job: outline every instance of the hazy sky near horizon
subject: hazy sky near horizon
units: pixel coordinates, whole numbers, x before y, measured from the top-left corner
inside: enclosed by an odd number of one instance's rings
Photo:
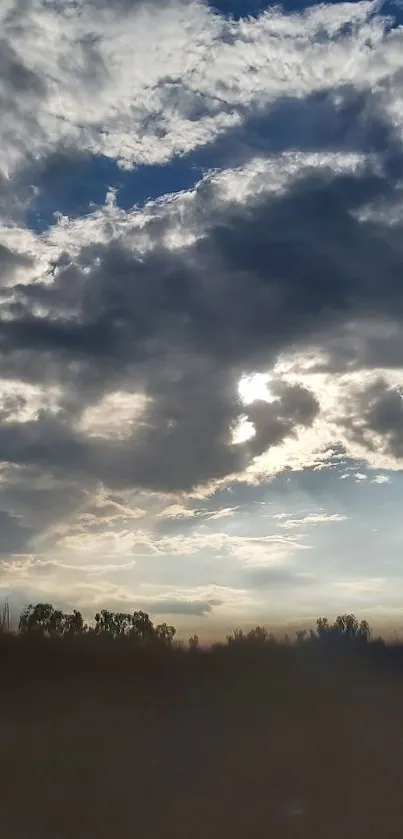
[[[29,601],[47,600],[91,614],[101,606],[125,610],[143,607],[154,616],[205,637],[246,622],[300,623],[319,615],[351,610],[378,623],[398,622],[403,605],[402,522],[403,454],[403,4],[370,2],[303,4],[290,0],[276,6],[258,0],[3,0],[0,11],[0,569],[0,593],[18,608]]]

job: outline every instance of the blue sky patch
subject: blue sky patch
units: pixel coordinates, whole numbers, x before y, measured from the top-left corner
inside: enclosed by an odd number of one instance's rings
[[[170,193],[188,189],[195,185],[202,176],[202,171],[193,161],[186,158],[176,158],[164,165],[143,165],[131,171],[124,170],[119,167],[117,161],[101,155],[97,156],[87,155],[82,157],[62,155],[54,155],[33,181],[38,192],[26,216],[27,226],[39,232],[48,229],[54,222],[54,213],[58,212],[71,218],[81,217],[91,212],[95,206],[104,204],[107,192],[111,188],[117,189],[117,204],[126,211],[135,205],[142,206],[148,201]]]
[[[229,16],[237,20],[243,18],[250,16],[257,16],[261,14],[261,12],[273,5],[265,0],[213,0],[209,4],[213,9],[223,15]]]
[[[249,17],[257,17],[264,11],[270,8],[279,7],[286,13],[298,13],[314,6],[323,5],[315,0],[304,2],[300,0],[284,0],[278,3],[271,3],[266,0],[210,0],[208,5],[216,11],[221,14],[237,20]],[[390,15],[394,20],[394,25],[401,25],[403,22],[403,4],[402,0],[387,0],[379,7],[379,12],[384,15]],[[340,3],[340,0],[328,0],[327,5],[336,5]]]

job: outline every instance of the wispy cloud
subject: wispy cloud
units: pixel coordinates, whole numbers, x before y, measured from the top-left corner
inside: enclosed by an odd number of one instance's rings
[[[380,485],[390,483],[390,477],[382,474],[378,474],[372,479],[372,483],[375,483]]]
[[[301,527],[303,528],[307,526],[316,526],[326,524],[343,522],[348,520],[348,516],[336,513],[331,514],[323,513],[313,513],[315,514],[306,515],[296,519],[288,518],[281,522],[279,526],[285,529],[295,529]]]

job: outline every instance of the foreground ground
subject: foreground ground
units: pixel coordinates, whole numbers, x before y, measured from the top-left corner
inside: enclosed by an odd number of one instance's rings
[[[0,649],[1,698],[0,703],[1,782],[0,787],[0,835],[8,839],[96,839],[124,837],[192,839],[239,839],[384,839],[403,838],[403,673],[356,659],[341,660],[292,650],[242,656],[172,656],[153,661],[136,661],[127,655],[67,656],[61,651],[2,654]]]

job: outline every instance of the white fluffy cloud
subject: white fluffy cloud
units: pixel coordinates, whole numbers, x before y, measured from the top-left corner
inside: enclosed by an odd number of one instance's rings
[[[303,97],[318,91],[349,84],[358,89],[377,89],[394,120],[401,125],[401,106],[393,81],[403,65],[402,32],[388,32],[374,2],[343,3],[313,7],[302,14],[283,15],[278,9],[270,9],[255,20],[232,22],[214,14],[202,2],[177,0],[157,4],[145,2],[128,5],[98,5],[86,0],[61,4],[32,0],[22,7],[12,3],[2,6],[1,21],[4,58],[0,67],[7,118],[2,120],[1,169],[7,178],[19,166],[62,147],[106,155],[127,165],[162,162],[210,142],[219,134],[243,122],[249,108],[261,109],[283,96]]]

